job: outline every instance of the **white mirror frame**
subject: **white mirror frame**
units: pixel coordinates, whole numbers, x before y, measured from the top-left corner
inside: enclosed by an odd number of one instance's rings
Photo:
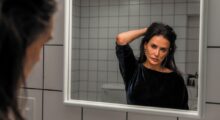
[[[198,81],[198,101],[197,105],[198,107],[197,111],[187,110],[182,110],[165,108],[153,107],[144,106],[140,106],[121,104],[112,103],[98,102],[82,100],[79,100],[71,99],[71,70],[72,48],[72,39],[71,41],[72,35],[72,0],[65,0],[65,29],[64,54],[64,92],[64,104],[79,106],[85,107],[89,107],[107,109],[115,110],[119,111],[132,112],[144,113],[157,115],[172,116],[179,117],[196,118],[198,119],[203,118],[205,107],[205,90],[206,74],[207,44],[207,12],[208,0],[200,0],[200,20],[199,39],[199,65],[198,72],[199,76]]]

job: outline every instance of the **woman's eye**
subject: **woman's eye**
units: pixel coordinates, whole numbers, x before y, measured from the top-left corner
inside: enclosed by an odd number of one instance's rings
[[[152,48],[157,48],[157,46],[155,45],[151,45]]]
[[[166,52],[168,50],[165,48],[161,48],[162,53],[163,52]]]

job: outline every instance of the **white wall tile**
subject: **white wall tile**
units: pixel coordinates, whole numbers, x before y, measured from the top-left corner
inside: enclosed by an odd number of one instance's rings
[[[186,37],[186,28],[184,27],[175,27],[174,30],[175,31],[177,35],[177,39],[185,39]]]
[[[186,62],[186,51],[176,51],[174,57],[176,61],[177,62],[181,62],[182,63]]]
[[[187,34],[189,35],[187,35],[189,39],[199,39],[199,28],[188,28]]]
[[[175,120],[178,118],[174,117],[159,116],[146,114],[132,113],[129,112],[128,115],[128,120]]]
[[[99,38],[107,38],[108,36],[108,28],[99,28]]]
[[[121,5],[125,4],[129,4],[130,0],[119,0],[120,4],[123,4]]]
[[[189,3],[187,9],[188,7],[188,14],[193,15],[198,15],[200,12],[200,6],[199,5],[201,4],[195,3]]]
[[[98,64],[98,70],[101,71],[107,71],[107,62],[105,61],[99,61]]]
[[[44,110],[43,117],[44,120],[81,120],[81,109],[80,107],[76,107],[68,105],[64,105],[63,100],[63,93],[61,92],[48,91],[44,91],[44,102],[43,106]]]
[[[220,116],[219,112],[220,110],[220,105],[214,104],[206,104],[205,109],[206,107],[205,113],[202,113],[203,117],[202,119],[198,119],[201,120],[219,120]],[[184,118],[179,118],[179,120],[194,120],[196,119]]]
[[[27,87],[26,85],[26,87],[33,88],[43,88],[43,53],[42,55],[43,51],[41,51],[40,58],[39,62],[37,63],[36,64],[30,74],[26,82]]]
[[[161,22],[162,20],[162,16],[158,15],[156,16],[151,16],[151,22]]]
[[[108,5],[109,4],[109,0],[101,0],[99,1],[100,3],[98,4],[103,5]]]
[[[116,61],[108,61],[108,71],[116,71],[118,67],[118,62]]]
[[[89,42],[89,49],[97,49],[98,47],[98,39],[90,39]]]
[[[108,110],[99,109],[89,108],[84,108],[83,113],[84,120],[126,120],[126,114],[127,113],[123,112]]]
[[[108,38],[112,38],[108,41],[115,42],[115,40],[114,40],[116,35],[118,34],[118,27],[113,27],[115,28],[109,28],[108,34]],[[110,46],[110,48],[111,48],[111,47]]]
[[[89,80],[91,82],[96,82],[97,80],[97,71],[89,71],[88,81]]]
[[[82,80],[87,81],[89,76],[88,75],[88,70],[80,70],[80,82]]]
[[[88,93],[86,92],[80,92],[79,95],[79,99],[82,100],[88,100]],[[82,115],[82,112],[81,113]]]
[[[153,0],[150,2],[154,4],[158,3],[162,3],[162,0]]]
[[[161,6],[163,5],[159,4],[151,4],[151,15],[161,15],[162,13],[162,7]]]
[[[174,26],[174,16],[172,15],[168,16],[162,16],[162,21],[164,24],[168,24],[170,26]]]
[[[88,60],[80,60],[80,61],[79,65],[80,63],[79,69],[82,70],[88,70],[88,63],[89,65]]]
[[[111,83],[116,83],[118,81],[117,78],[117,72],[108,72],[108,82]]]
[[[89,18],[90,22],[89,20],[89,26],[92,27],[98,27],[99,23],[98,19],[99,20],[97,17],[92,18],[94,17]]]
[[[80,38],[88,38],[89,36],[89,29],[87,28],[81,28],[80,31]]]
[[[89,6],[89,0],[81,0],[81,1],[80,5],[83,6]]]
[[[97,70],[97,65],[98,67],[97,62],[99,61],[94,61],[90,60],[89,63],[89,70]]]
[[[106,50],[99,50],[98,53],[98,59],[101,60],[107,60],[108,56],[108,51]]]
[[[119,16],[125,16],[129,15],[129,6],[127,5],[123,5],[119,7]]]
[[[219,81],[220,76],[219,71],[218,73],[220,66],[219,62],[220,60],[220,53],[219,55],[220,49],[218,49],[210,48],[209,50],[208,48],[207,57],[207,77],[206,82],[207,86],[205,87],[207,87],[206,91],[207,99],[208,102],[215,102],[220,103],[220,95],[219,93],[220,89],[219,84],[220,86],[220,79]]]
[[[83,39],[83,38],[77,41],[81,42],[79,43],[80,47],[80,49],[88,49],[89,44],[89,40],[86,38]]]
[[[35,103],[34,104],[33,119],[36,120],[42,120],[42,90],[35,90],[27,89],[28,96],[26,97],[29,97],[33,98]]]
[[[140,26],[142,27],[146,27],[150,25],[151,23],[151,21],[150,16],[140,16]]]
[[[79,58],[79,50],[77,49],[72,49],[72,59],[74,60],[78,60]]]
[[[88,82],[88,91],[91,91],[96,92],[97,88],[97,83],[95,82]],[[93,94],[93,96],[94,96],[94,95]]]
[[[45,46],[44,63],[44,87],[45,89],[62,90],[63,88],[63,46]]]
[[[116,55],[115,50],[108,50],[108,60],[116,60]]]
[[[109,14],[109,10],[108,6],[100,6],[99,9],[99,16],[102,16],[100,17],[104,16],[108,16]],[[103,0],[101,0],[101,1],[102,1]]]
[[[109,0],[109,4],[112,5],[119,5],[119,0]]]
[[[179,3],[175,4],[175,14],[187,14],[187,4],[185,3]]]
[[[72,81],[73,82],[78,82],[79,78],[79,69],[75,70],[72,70],[71,74],[72,72],[72,77],[74,77]],[[78,61],[78,65],[79,67],[79,63]]]
[[[174,13],[174,4],[163,4],[163,10],[162,11],[163,15],[173,15]]]
[[[198,56],[199,56],[197,51],[193,51],[186,53],[186,60],[187,62],[198,63]]]
[[[89,50],[89,60],[97,60],[98,56],[98,50]]]
[[[208,28],[207,33],[208,31],[208,45],[211,46],[220,46],[219,33],[218,31],[220,31],[220,26],[219,22],[220,20],[220,16],[218,14],[220,1],[218,0],[209,0],[208,8],[209,8],[208,12],[208,16],[206,17],[210,18],[208,24]]]
[[[163,0],[163,3],[174,3],[175,0]]]
[[[198,73],[198,63],[187,63],[186,68],[186,73],[195,74],[197,71]]]
[[[125,17],[121,16],[123,17],[119,16],[119,27],[124,27],[128,26],[128,22],[129,20],[127,16]]]
[[[139,26],[139,17],[135,16],[129,16],[129,25],[130,27]]]
[[[177,3],[187,2],[187,0],[175,0],[176,4]]]
[[[175,15],[174,17],[175,21],[174,19],[174,25],[177,26],[186,26],[187,24],[187,16],[185,15]]]
[[[79,54],[80,52],[80,59],[88,59],[88,54],[89,54],[88,50],[87,50],[81,49],[83,50],[80,50]]]
[[[90,17],[95,17],[99,16],[99,10],[97,6],[95,7],[90,7],[89,10]],[[92,3],[93,3],[93,2],[92,1]]]
[[[79,85],[80,91],[87,91],[88,87],[88,83],[87,85],[88,81],[86,81],[80,80],[80,84]]]
[[[91,101],[96,101],[96,96],[97,96],[96,92],[88,92],[88,100]]]
[[[138,14],[143,15],[150,15],[150,5],[148,4],[140,4],[140,13]]]
[[[99,0],[90,0],[90,6],[98,6],[99,4]]]
[[[107,72],[101,71],[99,72],[98,73],[98,81],[102,82],[106,82],[107,80]]]
[[[99,32],[98,34],[99,30],[96,28],[90,28],[89,33],[89,38],[91,39],[95,38],[96,40],[98,37]]]
[[[150,0],[140,0],[138,1],[142,4],[143,3],[150,3],[152,1]]]
[[[100,17],[99,20],[99,27],[108,27],[109,25],[109,21],[108,17]]]
[[[109,26],[112,27],[118,27],[119,21],[118,22],[118,17],[110,17],[109,20]]]
[[[200,20],[199,16],[189,16],[188,26],[193,27],[199,27]]]
[[[176,42],[177,50],[187,50],[186,47],[187,47],[186,44],[186,40],[184,39],[177,39]]]
[[[81,7],[80,12],[81,17],[89,17],[89,13],[88,10],[89,12],[89,7]]]
[[[119,6],[110,6],[109,9],[109,16],[118,16],[119,14]]]
[[[129,12],[130,17],[131,16],[135,16],[139,15],[139,4],[135,5],[137,4],[133,5],[130,5]]]
[[[62,0],[57,0],[58,4],[58,9],[56,13],[55,12],[54,25],[53,36],[53,40],[52,40],[46,44],[63,44],[64,40],[64,7],[65,9],[64,5],[64,1]]]

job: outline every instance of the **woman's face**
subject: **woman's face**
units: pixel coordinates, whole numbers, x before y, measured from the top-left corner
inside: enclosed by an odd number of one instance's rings
[[[170,42],[165,38],[161,35],[155,35],[157,36],[153,36],[149,41],[149,42],[144,44],[144,47],[146,51],[145,54],[147,58],[147,64],[151,65],[152,66],[161,66],[162,61],[164,60],[168,53],[169,52]]]
[[[34,65],[39,61],[41,48],[42,48],[45,43],[47,43],[51,38],[52,40],[52,32],[53,24],[52,19],[46,31],[41,33],[31,45],[27,47],[26,54],[24,66],[24,74],[25,80],[31,71]]]

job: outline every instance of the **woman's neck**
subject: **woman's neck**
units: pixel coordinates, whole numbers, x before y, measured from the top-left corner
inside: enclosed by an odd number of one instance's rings
[[[163,67],[160,65],[153,65],[146,61],[147,62],[143,62],[145,63],[143,64],[146,68],[157,71],[162,72],[164,72],[164,67]]]

